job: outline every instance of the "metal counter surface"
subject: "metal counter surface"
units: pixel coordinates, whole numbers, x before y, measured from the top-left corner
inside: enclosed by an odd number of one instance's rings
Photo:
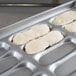
[[[52,7],[0,7],[0,28],[7,26],[21,20],[36,14],[51,8]]]

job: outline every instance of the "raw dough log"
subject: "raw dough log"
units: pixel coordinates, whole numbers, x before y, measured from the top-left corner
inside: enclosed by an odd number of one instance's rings
[[[60,26],[60,25],[64,25],[69,23],[73,21],[74,20],[76,20],[76,10],[74,9],[67,11],[59,15],[53,20],[52,24]],[[50,21],[51,21],[51,20],[50,19]]]
[[[76,32],[76,21],[69,24],[65,25],[64,24],[65,29],[70,32]]]
[[[35,39],[36,38],[44,35],[48,33],[50,30],[47,24],[41,24],[33,26],[28,30],[26,30],[22,32],[16,34],[13,39],[13,43],[17,45],[20,45],[25,44],[31,40]]]

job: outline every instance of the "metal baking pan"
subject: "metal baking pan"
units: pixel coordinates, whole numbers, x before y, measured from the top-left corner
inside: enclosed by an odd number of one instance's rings
[[[9,52],[8,52],[1,57],[0,62],[0,75],[5,72],[9,70],[20,62],[22,58],[21,54],[19,54],[19,53],[15,51],[9,50]]]
[[[76,61],[74,60],[76,60],[75,55],[76,57],[76,42],[75,44],[76,40],[76,36],[74,32],[74,34],[69,32],[65,32],[67,31],[63,30],[63,28],[59,27],[58,28],[53,26],[53,25],[49,23],[49,20],[63,12],[68,11],[66,10],[71,10],[72,8],[76,8],[75,5],[76,7],[76,1],[72,0],[74,1],[71,1],[67,3],[61,5],[52,9],[48,10],[34,16],[28,18],[16,23],[9,26],[5,27],[1,29],[0,30],[0,39],[1,43],[0,46],[4,51],[1,56],[2,57],[0,57],[2,61],[1,60],[1,64],[5,65],[5,68],[4,66],[0,66],[0,68],[3,68],[0,72],[1,73],[0,76],[22,76],[20,75],[25,76],[25,75],[28,76],[72,76],[74,74],[75,76],[76,69],[75,65]],[[63,40],[56,44],[51,47],[49,47],[45,50],[35,54],[30,55],[23,51],[22,47],[20,44],[19,46],[14,44],[10,41],[12,38],[12,36],[18,32],[20,32],[31,27],[32,26],[36,24],[41,24],[39,23],[44,23],[48,24],[49,27],[53,30],[58,30],[63,34],[64,38]],[[6,63],[6,64],[4,63],[5,61]],[[1,45],[6,45],[4,46]]]

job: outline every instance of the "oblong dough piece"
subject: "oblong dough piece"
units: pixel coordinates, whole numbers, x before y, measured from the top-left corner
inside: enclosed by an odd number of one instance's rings
[[[61,32],[55,30],[48,33],[48,34],[44,36],[44,37],[49,44],[51,46],[57,43],[63,39],[63,34],[62,36]]]
[[[72,9],[74,10],[70,10],[63,13],[59,15],[53,20],[52,24],[60,26],[60,25],[64,25],[69,23],[76,19],[76,10]]]
[[[48,42],[45,42],[47,41],[42,38],[44,37],[40,38],[35,40],[33,40],[26,44],[25,48],[27,53],[30,54],[34,54],[44,50],[49,46]]]
[[[31,31],[32,29],[35,33],[35,36],[36,38],[44,35],[48,33],[50,30],[47,24],[39,24],[37,25],[36,25],[32,27],[31,26]]]
[[[76,32],[76,21],[73,22],[69,24],[65,25],[64,24],[65,29],[70,32]]]
[[[47,24],[40,24],[38,25],[33,26],[28,30],[26,30],[22,32],[18,33],[15,35],[14,34],[13,42],[14,44],[19,45],[25,44],[31,40],[35,39],[36,38],[44,35],[48,33],[50,30]]]
[[[13,41],[14,44],[19,45],[25,44],[31,40],[35,38],[35,35],[34,31],[30,30],[26,30],[28,31],[18,33],[14,36]]]

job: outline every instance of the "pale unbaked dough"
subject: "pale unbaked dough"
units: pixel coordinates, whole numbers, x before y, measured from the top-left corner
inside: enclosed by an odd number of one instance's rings
[[[15,34],[13,39],[13,43],[17,45],[20,45],[25,44],[31,40],[35,39],[36,38],[44,35],[48,33],[50,30],[47,24],[41,24],[33,26],[28,30],[26,30],[22,32]]]
[[[70,32],[76,32],[76,21],[69,24],[65,25],[64,24],[65,29]]]
[[[25,48],[27,53],[30,54],[34,54],[44,50],[49,46],[48,42],[42,38],[38,38],[38,39],[30,41],[30,42],[26,44]]]
[[[51,46],[57,43],[63,39],[63,34],[62,36],[61,32],[57,31],[52,31],[50,32],[46,35],[43,37],[46,39],[50,46]]]
[[[52,31],[50,32],[44,36],[39,38],[35,40],[33,40],[26,44],[25,49],[28,54],[34,54],[44,50],[49,46],[51,46],[55,44],[63,39],[63,34],[62,36],[61,32],[57,31]]]
[[[60,26],[60,25],[64,25],[69,23],[76,19],[76,10],[74,9],[67,11],[59,15],[53,20],[52,24]],[[52,20],[48,21],[51,22],[51,21]]]

